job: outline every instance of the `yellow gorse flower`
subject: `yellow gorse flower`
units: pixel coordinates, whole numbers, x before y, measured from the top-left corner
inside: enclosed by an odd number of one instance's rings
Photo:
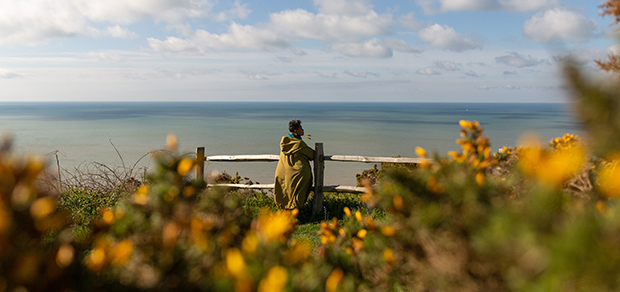
[[[615,159],[610,162],[603,163],[597,175],[597,182],[596,186],[600,193],[609,198],[620,198],[620,160]]]
[[[227,251],[225,259],[226,267],[230,273],[234,276],[241,276],[245,271],[246,265],[242,254],[237,248],[232,248]]]
[[[344,272],[339,268],[335,268],[329,276],[326,282],[326,288],[325,286],[326,291],[330,292],[334,292],[337,291],[338,286],[340,283],[344,275]]]
[[[260,237],[265,240],[270,241],[278,240],[283,244],[286,240],[286,235],[292,233],[296,225],[296,215],[299,211],[286,211],[280,210],[274,213],[267,211],[261,213],[258,218],[257,232]]]
[[[395,261],[395,257],[393,251],[389,248],[385,248],[383,252],[383,258],[385,262],[389,265],[392,265]]]
[[[549,145],[552,149],[563,149],[568,148],[579,147],[581,143],[581,141],[580,136],[567,133],[564,136],[556,138],[550,140]]]
[[[98,271],[102,269],[105,265],[106,263],[106,253],[104,247],[100,246],[96,246],[89,254],[86,261],[86,264],[89,269],[94,271]]]
[[[426,152],[423,148],[419,147],[416,147],[416,154],[422,157],[425,157],[427,153]]]
[[[551,152],[542,149],[537,147],[527,147],[519,151],[519,164],[521,169],[525,175],[552,186],[559,187],[579,171],[583,165],[585,160],[585,152],[583,148],[579,147],[566,148]]]
[[[116,266],[123,266],[128,262],[131,257],[133,250],[133,243],[130,239],[125,239],[119,243],[114,246],[110,252],[111,263]]]
[[[143,185],[139,187],[134,195],[134,201],[136,204],[143,205],[147,204],[149,200],[148,195],[148,187],[144,185]]]
[[[69,266],[73,261],[75,252],[73,247],[69,244],[64,244],[60,246],[56,255],[56,262],[59,267],[63,268]]]
[[[279,266],[275,266],[270,268],[266,275],[260,282],[258,288],[258,292],[276,292],[285,291],[285,286],[288,280],[288,273],[285,267]]]
[[[322,244],[334,243],[335,242],[337,238],[335,234],[338,227],[338,223],[336,218],[334,217],[331,222],[328,223],[324,221],[321,222],[320,225],[321,228],[319,232],[320,239]]]
[[[185,157],[179,163],[177,167],[177,171],[179,175],[184,176],[188,174],[191,170],[194,165],[194,161],[192,159]]]
[[[295,265],[303,263],[308,261],[311,257],[312,251],[312,247],[308,241],[300,240],[302,241],[294,241],[291,248],[286,252],[284,258],[286,262],[291,265]]]

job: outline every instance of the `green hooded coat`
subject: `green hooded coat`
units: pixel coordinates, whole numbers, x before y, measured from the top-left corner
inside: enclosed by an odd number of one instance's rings
[[[283,136],[280,145],[281,151],[275,175],[274,194],[275,202],[279,208],[288,209],[300,208],[305,204],[312,185],[312,173],[309,161],[314,159],[315,151],[300,139]]]

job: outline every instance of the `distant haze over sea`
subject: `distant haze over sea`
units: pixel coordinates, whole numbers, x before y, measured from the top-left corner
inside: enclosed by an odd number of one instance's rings
[[[0,132],[13,134],[15,151],[48,155],[58,149],[61,167],[70,169],[96,161],[111,166],[122,164],[110,141],[115,145],[128,167],[149,151],[164,147],[166,136],[171,133],[177,134],[181,153],[193,153],[196,147],[205,146],[207,155],[278,154],[280,137],[288,134],[288,121],[300,118],[306,132],[313,137],[307,143],[313,148],[316,141],[324,143],[325,154],[416,157],[415,151],[416,145],[443,155],[449,150],[459,150],[454,140],[459,137],[459,120],[476,120],[481,123],[495,151],[504,145],[514,146],[519,136],[526,132],[536,132],[546,143],[549,139],[568,133],[582,134],[577,118],[570,113],[568,104],[446,103],[0,103]],[[272,183],[276,163],[226,163],[212,162],[207,164],[207,173],[214,170],[227,172],[233,175],[238,171],[240,175],[262,183]],[[325,184],[355,185],[355,174],[372,167],[373,164],[333,162],[327,162]],[[142,161],[140,165],[148,165],[148,158]]]

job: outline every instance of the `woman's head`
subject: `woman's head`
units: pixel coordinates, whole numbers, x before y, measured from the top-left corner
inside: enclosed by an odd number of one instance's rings
[[[303,135],[304,133],[303,127],[301,125],[301,121],[299,120],[291,120],[289,123],[289,130],[290,132],[299,136]]]

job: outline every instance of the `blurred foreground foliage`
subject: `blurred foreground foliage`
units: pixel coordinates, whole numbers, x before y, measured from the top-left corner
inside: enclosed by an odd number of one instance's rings
[[[425,160],[416,167],[388,167],[365,173],[367,192],[359,197],[359,209],[333,203],[343,210],[325,210],[333,219],[324,218],[319,227],[320,244],[316,250],[306,238],[291,239],[299,222],[298,211],[258,210],[256,206],[244,206],[242,195],[216,188],[205,189],[205,184],[188,176],[195,164],[193,159],[177,154],[175,137],[168,137],[168,151],[156,152],[157,166],[144,183],[135,184],[135,190],[114,198],[106,197],[94,190],[75,190],[59,196],[52,195],[37,182],[45,166],[40,158],[19,156],[11,152],[10,139],[4,139],[0,149],[0,291],[620,291],[620,135],[620,88],[602,86],[587,79],[575,65],[566,66],[567,83],[574,97],[574,104],[585,129],[583,138],[568,134],[551,140],[547,146],[533,138],[516,147],[504,147],[497,153],[491,153],[490,141],[477,121],[460,121],[460,150],[446,155],[430,154],[420,148],[415,152]],[[88,231],[76,238],[75,224],[87,227]],[[359,210],[363,206],[377,210],[374,217]],[[83,203],[82,211],[68,208]]]

